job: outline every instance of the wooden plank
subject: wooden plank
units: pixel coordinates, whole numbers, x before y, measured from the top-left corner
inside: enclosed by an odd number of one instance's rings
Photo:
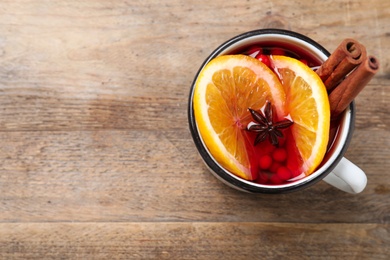
[[[301,192],[277,196],[253,195],[239,192],[221,183],[211,175],[201,160],[189,136],[188,131],[107,131],[1,132],[0,136],[2,143],[0,150],[0,222],[29,221],[175,221],[257,221],[306,222],[385,223],[389,222],[390,208],[390,180],[387,176],[387,170],[390,166],[390,161],[386,159],[390,147],[387,131],[375,131],[376,138],[371,142],[361,142],[362,137],[373,133],[357,134],[356,138],[347,154],[349,158],[365,170],[369,180],[367,189],[360,195],[345,194],[322,182]],[[379,148],[382,153],[375,153]]]
[[[186,95],[189,95],[190,84],[183,86],[180,93],[181,97],[175,97],[131,96],[134,94],[98,94],[98,89],[94,90],[96,97],[91,97],[87,90],[70,90],[65,94],[42,88],[32,88],[21,90],[10,88],[1,89],[0,102],[2,106],[0,117],[4,120],[0,121],[0,131],[24,131],[67,130],[71,131],[78,130],[126,129],[153,130],[157,128],[161,130],[178,129],[188,129],[187,118],[188,100]],[[390,110],[390,94],[386,90],[390,81],[385,85],[368,85],[363,91],[362,95],[355,100],[357,110],[356,123],[356,129],[390,129],[390,115],[386,112]]]
[[[40,4],[34,1],[9,1],[2,10],[2,28],[9,28],[0,31],[4,40],[0,65],[0,103],[2,104],[0,130],[34,130],[124,128],[152,128],[156,121],[162,129],[172,125],[182,128],[186,125],[186,115],[188,91],[198,67],[214,48],[234,35],[252,29],[260,28],[264,25],[284,25],[316,39],[332,51],[344,37],[355,37],[364,43],[370,53],[376,55],[382,63],[382,69],[359,101],[361,114],[357,125],[362,126],[372,122],[377,126],[388,129],[389,123],[389,97],[385,87],[389,85],[389,63],[384,61],[390,56],[390,49],[381,47],[390,45],[390,37],[386,37],[386,29],[377,25],[390,24],[390,19],[386,12],[390,7],[389,1],[356,1],[352,3],[339,3],[332,15],[332,25],[327,13],[321,12],[328,4],[324,3],[313,5],[309,9],[296,0],[277,6],[268,3],[262,6],[261,19],[250,17],[260,7],[249,2],[244,4],[248,8],[246,23],[237,27],[222,28],[218,26],[205,28],[197,22],[196,16],[188,15],[189,10],[207,13],[213,10],[190,1],[187,9],[177,3],[160,7],[155,4],[140,3],[112,5],[103,1],[95,1],[81,5],[73,0],[67,5],[55,3]],[[223,20],[227,23],[236,16],[236,4],[225,4],[224,12],[226,16]],[[300,14],[281,16],[276,10],[293,10],[300,7]],[[177,19],[171,20],[165,13],[172,13],[172,7],[178,8]],[[361,28],[363,23],[366,28],[375,28],[375,39]],[[190,33],[175,30],[179,27],[191,27]],[[308,13],[317,12],[314,20]],[[135,26],[129,34],[129,26]],[[160,21],[152,23],[151,18]],[[83,8],[90,10],[87,15]],[[372,5],[382,7],[373,9]],[[342,14],[347,10],[348,16]]]
[[[181,223],[174,222],[170,223],[30,223],[0,224],[0,258],[5,259],[133,259],[279,259],[283,258],[294,259],[388,259],[390,255],[390,226],[385,224],[311,224],[269,223]]]
[[[3,95],[0,96],[0,102],[4,108],[0,111],[0,117],[4,119],[0,123],[0,131],[44,131],[48,130],[55,131],[95,130],[116,129],[140,129],[147,130],[188,129],[187,118],[187,100],[176,98],[138,97],[115,95],[110,95],[100,96],[96,99],[91,99],[82,96],[89,95],[81,92],[73,94],[79,96],[74,98],[61,97],[61,94],[54,92],[46,92],[46,96],[42,96],[39,92],[45,90],[39,89],[24,91],[20,91],[16,94],[10,92],[15,92],[15,88],[11,90],[3,90]],[[185,92],[189,94],[189,85]]]

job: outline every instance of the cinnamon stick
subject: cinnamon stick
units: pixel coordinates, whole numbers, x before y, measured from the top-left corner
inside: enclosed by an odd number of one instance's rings
[[[361,63],[366,57],[366,51],[365,47],[355,40],[348,38],[342,41],[336,49],[321,66],[316,72],[319,75],[327,89],[329,93],[340,83],[343,78],[347,75]]]
[[[367,84],[379,70],[379,61],[373,56],[368,56],[361,64],[329,94],[329,99],[331,114],[332,119],[337,118],[349,105],[354,99],[363,89]]]

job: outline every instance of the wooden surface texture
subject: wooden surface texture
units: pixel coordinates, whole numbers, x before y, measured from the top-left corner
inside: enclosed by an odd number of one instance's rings
[[[390,259],[390,0],[324,1],[275,0],[187,1],[174,0],[156,1],[115,1],[97,0],[85,1],[3,0],[0,7],[0,259]],[[313,38],[332,52],[343,38],[353,38],[363,43],[369,53],[376,56],[382,65],[379,73],[355,100],[357,109],[355,129],[346,157],[364,170],[369,178],[366,190],[357,195],[346,194],[322,182],[300,192],[275,196],[246,194],[226,186],[213,177],[203,163],[192,141],[187,122],[187,105],[190,86],[199,67],[209,54],[223,42],[238,34],[255,29],[273,27],[293,30]]]

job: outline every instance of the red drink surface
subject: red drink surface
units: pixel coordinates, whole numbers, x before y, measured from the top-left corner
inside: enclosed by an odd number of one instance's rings
[[[267,42],[263,42],[260,44],[253,45],[238,49],[232,52],[232,54],[244,54],[249,55],[254,57],[258,54],[271,55],[282,55],[291,57],[300,60],[310,67],[315,67],[321,65],[322,63],[318,58],[306,51],[296,46],[286,43],[274,42],[271,41]]]

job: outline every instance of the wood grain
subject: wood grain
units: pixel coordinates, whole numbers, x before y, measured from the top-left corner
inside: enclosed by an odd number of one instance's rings
[[[35,222],[76,220],[83,221],[109,221],[113,219],[131,221],[262,221],[271,222],[277,219],[283,222],[299,222],[388,223],[390,212],[387,200],[390,194],[389,181],[386,177],[386,172],[378,172],[383,167],[390,167],[389,161],[385,158],[369,152],[381,143],[351,145],[356,148],[348,153],[348,158],[354,161],[363,169],[373,169],[366,172],[370,180],[368,188],[360,195],[345,194],[323,183],[298,193],[276,196],[252,195],[239,192],[229,188],[214,178],[203,164],[194,147],[188,133],[184,131],[159,132],[126,131],[122,130],[106,131],[62,131],[46,132],[44,136],[38,131],[17,133],[7,132],[2,134],[3,150],[7,149],[7,153],[0,156],[2,174],[0,178],[3,187],[0,208],[0,221],[31,221]],[[377,130],[378,140],[387,137]],[[340,214],[333,214],[335,209]]]
[[[390,115],[390,48],[390,2],[386,0],[358,1],[237,0],[193,1],[166,0],[162,1],[80,1],[4,0],[0,7],[0,259],[322,259],[389,259],[390,188]],[[381,63],[381,71],[355,100],[357,111],[354,135],[346,156],[364,170],[369,178],[367,188],[359,195],[346,194],[321,182],[303,191],[279,196],[245,194],[227,187],[212,176],[202,162],[192,141],[187,122],[188,95],[195,73],[213,49],[233,36],[254,29],[271,27],[290,29],[311,37],[332,52],[343,38],[355,38],[365,45],[369,54],[375,55]]]
[[[289,259],[386,259],[390,249],[386,246],[390,243],[389,226],[382,224],[307,224],[303,225],[276,223],[195,223],[172,222],[168,223],[139,223],[81,223],[51,223],[44,225],[39,223],[23,224],[0,224],[0,256],[4,258],[34,259],[42,257],[46,259],[108,259],[115,253],[114,259],[147,259],[151,258],[160,259],[218,259],[222,257],[232,259],[279,259],[287,254]]]

